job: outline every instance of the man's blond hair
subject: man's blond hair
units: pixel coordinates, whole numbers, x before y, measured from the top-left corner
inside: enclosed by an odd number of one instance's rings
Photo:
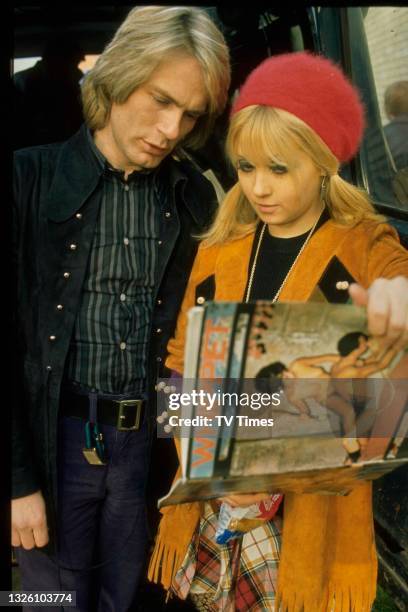
[[[206,114],[198,120],[195,127],[184,142],[193,148],[201,146],[210,133],[216,118],[223,110],[226,104],[230,79],[229,51],[222,34],[215,24],[205,11],[195,7],[174,7],[146,6],[133,8],[112,39],[98,59],[94,67],[85,77],[82,84],[82,99],[85,121],[92,131],[102,129],[108,121],[112,103],[122,104],[140,86],[146,82],[157,67],[174,53],[182,52],[197,59],[202,68],[203,76],[209,100]]]

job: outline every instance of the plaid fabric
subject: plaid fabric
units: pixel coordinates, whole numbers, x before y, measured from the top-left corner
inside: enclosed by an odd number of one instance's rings
[[[268,521],[263,525],[224,545],[215,544],[215,533],[217,526],[217,515],[207,502],[204,506],[204,515],[188,549],[184,560],[173,581],[172,592],[181,599],[186,599],[189,593],[196,595],[204,594],[212,596],[212,605],[207,609],[216,612],[258,612],[273,611],[277,579],[281,533],[281,520],[278,516],[272,521]]]
[[[213,608],[213,599],[211,594],[202,593],[198,594],[192,593],[190,592],[189,600],[194,604],[194,608],[200,612],[210,612]]]

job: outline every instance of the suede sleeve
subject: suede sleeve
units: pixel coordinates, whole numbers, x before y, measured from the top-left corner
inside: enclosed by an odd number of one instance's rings
[[[372,237],[368,255],[368,264],[367,273],[369,286],[376,278],[382,277],[387,278],[393,278],[400,275],[408,277],[408,253],[404,247],[400,244],[397,233],[391,226],[384,224],[380,224],[376,229]]]
[[[368,288],[376,279],[381,277],[389,279],[399,275],[408,276],[408,251],[400,244],[396,230],[386,223],[375,224],[370,222],[362,224],[353,229],[343,242],[338,255],[342,262],[363,287]]]

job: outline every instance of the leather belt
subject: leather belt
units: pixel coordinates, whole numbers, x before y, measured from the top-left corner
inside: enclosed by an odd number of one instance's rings
[[[143,416],[145,405],[145,400],[141,398],[133,399],[109,399],[105,396],[97,397],[97,423],[114,426],[120,431],[132,431],[139,430],[143,422]],[[89,396],[85,394],[80,394],[69,390],[63,389],[61,393],[60,404],[60,414],[66,416],[80,418],[87,421],[89,418],[89,409],[90,403]]]

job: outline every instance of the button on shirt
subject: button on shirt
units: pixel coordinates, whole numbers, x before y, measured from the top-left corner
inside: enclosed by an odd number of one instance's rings
[[[142,393],[145,389],[145,384],[150,324],[154,300],[157,269],[158,248],[157,244],[162,192],[157,184],[156,172],[133,172],[125,183],[123,172],[112,169],[97,147],[89,134],[92,148],[98,160],[104,167],[102,183],[103,195],[83,289],[81,304],[77,317],[67,365],[67,379],[105,393]]]

